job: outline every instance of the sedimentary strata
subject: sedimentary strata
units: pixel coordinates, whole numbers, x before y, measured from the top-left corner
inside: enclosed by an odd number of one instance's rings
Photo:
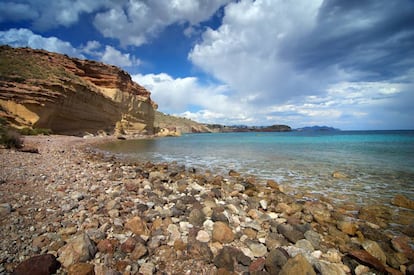
[[[413,225],[402,220],[398,230],[389,230],[396,209],[373,206],[334,206],[328,198],[320,199],[285,194],[277,182],[242,175],[232,170],[225,176],[206,171],[200,171],[175,163],[131,163],[85,146],[85,139],[70,137],[31,137],[25,142],[39,149],[39,155],[7,150],[0,150],[2,170],[0,189],[0,247],[0,274],[21,270],[25,267],[35,268],[38,261],[59,274],[162,274],[365,274],[381,273],[400,274],[413,269],[414,253],[412,248],[414,234]],[[412,222],[412,212],[408,212],[407,220]]]
[[[12,126],[21,127],[46,128],[60,134],[74,134],[95,133],[100,131],[132,134],[145,132],[153,133],[154,110],[158,106],[150,99],[150,92],[133,81],[128,73],[116,67],[93,61],[83,60],[41,50],[35,50],[27,48],[13,48],[6,46],[0,46],[0,116],[6,119]]]

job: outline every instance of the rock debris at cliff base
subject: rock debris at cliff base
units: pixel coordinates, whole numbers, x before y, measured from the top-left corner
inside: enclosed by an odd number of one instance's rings
[[[307,200],[282,193],[277,183],[243,176],[234,171],[227,175],[216,175],[203,171],[195,171],[176,163],[129,163],[90,149],[86,143],[97,140],[53,136],[26,138],[26,143],[39,149],[39,155],[1,149],[0,218],[0,274],[25,274],[27,268],[48,268],[47,272],[61,274],[303,274],[369,274],[377,273],[412,274],[414,257],[413,244],[414,231],[412,211],[402,221],[398,232],[388,230],[394,209],[383,206],[347,207],[333,206],[329,200]]]

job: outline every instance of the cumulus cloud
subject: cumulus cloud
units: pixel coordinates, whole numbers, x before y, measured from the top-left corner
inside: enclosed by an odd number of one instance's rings
[[[152,1],[128,1],[113,7],[103,12],[98,13],[95,17],[94,25],[105,37],[116,38],[124,45],[132,45],[139,46],[145,43],[164,29],[165,27],[176,23],[181,24],[186,23],[191,25],[195,25],[208,19],[214,14],[219,7],[231,0],[201,0],[197,1],[191,0],[180,0],[172,1],[154,0]]]
[[[69,42],[61,40],[55,37],[44,37],[34,33],[28,29],[20,28],[22,29],[11,29],[7,31],[0,31],[0,44],[6,44],[15,47],[28,47],[36,49],[44,49],[48,51],[66,54],[70,56],[85,59],[87,55],[93,57],[93,58],[106,63],[122,67],[139,66],[140,60],[134,56],[127,53],[123,53],[112,46],[106,45],[104,49],[102,49],[103,46],[97,41],[88,41],[85,46],[76,47],[72,46]]]
[[[191,61],[205,71],[213,75],[218,79],[228,84],[242,95],[254,94],[256,103],[267,102],[271,99],[284,100],[288,97],[297,94],[309,93],[320,88],[320,84],[311,77],[302,73],[295,73],[295,64],[280,56],[281,50],[285,42],[311,30],[315,24],[318,10],[321,1],[299,1],[294,5],[286,1],[245,1],[229,4],[225,9],[225,15],[223,19],[223,23],[217,30],[209,29],[203,34],[202,41],[194,47],[188,57]],[[327,71],[332,69],[327,67]]]
[[[29,20],[32,24],[34,29],[40,31],[49,30],[61,26],[68,27],[78,22],[80,16],[83,14],[91,13],[103,8],[109,8],[113,6],[113,1],[109,0],[103,0],[99,1],[91,0],[57,0],[53,1],[43,0],[10,0],[2,3],[1,15],[0,18],[14,21],[21,20]]]
[[[36,49],[44,49],[48,51],[60,53],[75,57],[84,58],[80,50],[73,47],[69,42],[63,41],[55,37],[44,37],[40,35],[34,33],[28,29],[21,28],[19,29],[11,29],[7,31],[0,31],[0,43],[9,45],[15,47],[28,47]]]
[[[0,21],[10,21],[27,20],[32,23],[33,28],[38,31],[44,31],[53,29],[61,26],[65,27],[69,27],[77,23],[82,15],[90,14],[94,19],[94,26],[106,37],[118,39],[122,45],[133,45],[138,46],[148,42],[148,40],[154,37],[166,27],[172,24],[186,24],[190,26],[195,26],[201,22],[209,19],[219,8],[232,0],[176,0],[172,1],[156,0],[147,1],[143,0],[121,0],[117,1],[109,0],[57,0],[53,1],[43,0],[10,0],[3,3],[0,13]]]
[[[227,85],[203,84],[197,77],[174,78],[167,74],[159,74],[133,75],[132,79],[150,90],[153,98],[159,105],[161,111],[206,123],[218,123],[228,125],[240,124],[255,125],[287,124],[293,127],[300,127],[312,125],[332,125],[344,129],[382,129],[386,126],[391,129],[401,128],[399,129],[409,128],[412,123],[412,93],[413,85],[406,83],[370,82],[340,82],[329,86],[324,94],[305,95],[280,103],[275,101],[263,106],[259,106],[250,103],[255,97],[236,98],[233,93]]]
[[[123,53],[111,46],[106,45],[105,50],[102,55],[101,60],[103,62],[123,67],[129,67],[133,65],[139,65],[139,60],[128,53]]]
[[[379,109],[374,106],[381,106],[382,110],[390,109],[391,99],[400,103],[403,93],[391,93],[390,86],[396,91],[402,91],[398,85],[402,75],[406,75],[414,65],[414,32],[411,28],[414,24],[414,2],[406,0],[397,3],[386,1],[367,1],[361,2],[338,0],[304,0],[292,2],[279,0],[241,0],[225,6],[222,25],[216,29],[209,28],[203,33],[201,41],[194,46],[188,57],[196,66],[226,84],[233,93],[231,99],[250,98],[248,106],[255,106],[260,110],[256,117],[294,122],[335,122],[342,126],[345,118],[354,118],[365,115],[368,121]],[[318,103],[311,101],[317,99],[322,101]]]
[[[143,75],[141,74],[133,75],[132,79],[152,92],[152,97],[158,104],[163,112],[179,115],[199,121],[209,123],[220,123],[224,124],[239,123],[248,123],[251,118],[251,113],[243,107],[248,107],[242,102],[231,98],[226,94],[229,92],[227,86],[214,84],[202,84],[197,77],[174,78],[165,73],[159,74],[149,74]]]

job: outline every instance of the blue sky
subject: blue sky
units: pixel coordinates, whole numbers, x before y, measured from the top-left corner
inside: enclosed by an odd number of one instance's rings
[[[100,1],[92,0],[2,0],[0,12],[0,43],[18,47],[27,46],[67,54],[75,57],[92,59],[119,66],[129,72],[135,81],[149,89],[161,112],[183,116],[207,123],[260,125],[287,124],[295,128],[312,125],[328,125],[343,129],[414,129],[414,0],[391,0],[299,0],[295,1],[273,0],[104,0]]]

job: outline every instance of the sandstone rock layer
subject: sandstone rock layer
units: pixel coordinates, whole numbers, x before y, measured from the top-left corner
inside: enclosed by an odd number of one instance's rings
[[[154,111],[157,107],[150,97],[150,92],[133,81],[128,73],[116,67],[98,62],[73,58],[64,55],[26,48],[13,48],[6,46],[0,46],[0,116],[5,118],[12,126],[19,127],[47,128],[58,134],[82,134],[86,132],[95,133],[100,131],[113,132],[117,123],[123,133],[130,134],[146,132],[153,133]]]

